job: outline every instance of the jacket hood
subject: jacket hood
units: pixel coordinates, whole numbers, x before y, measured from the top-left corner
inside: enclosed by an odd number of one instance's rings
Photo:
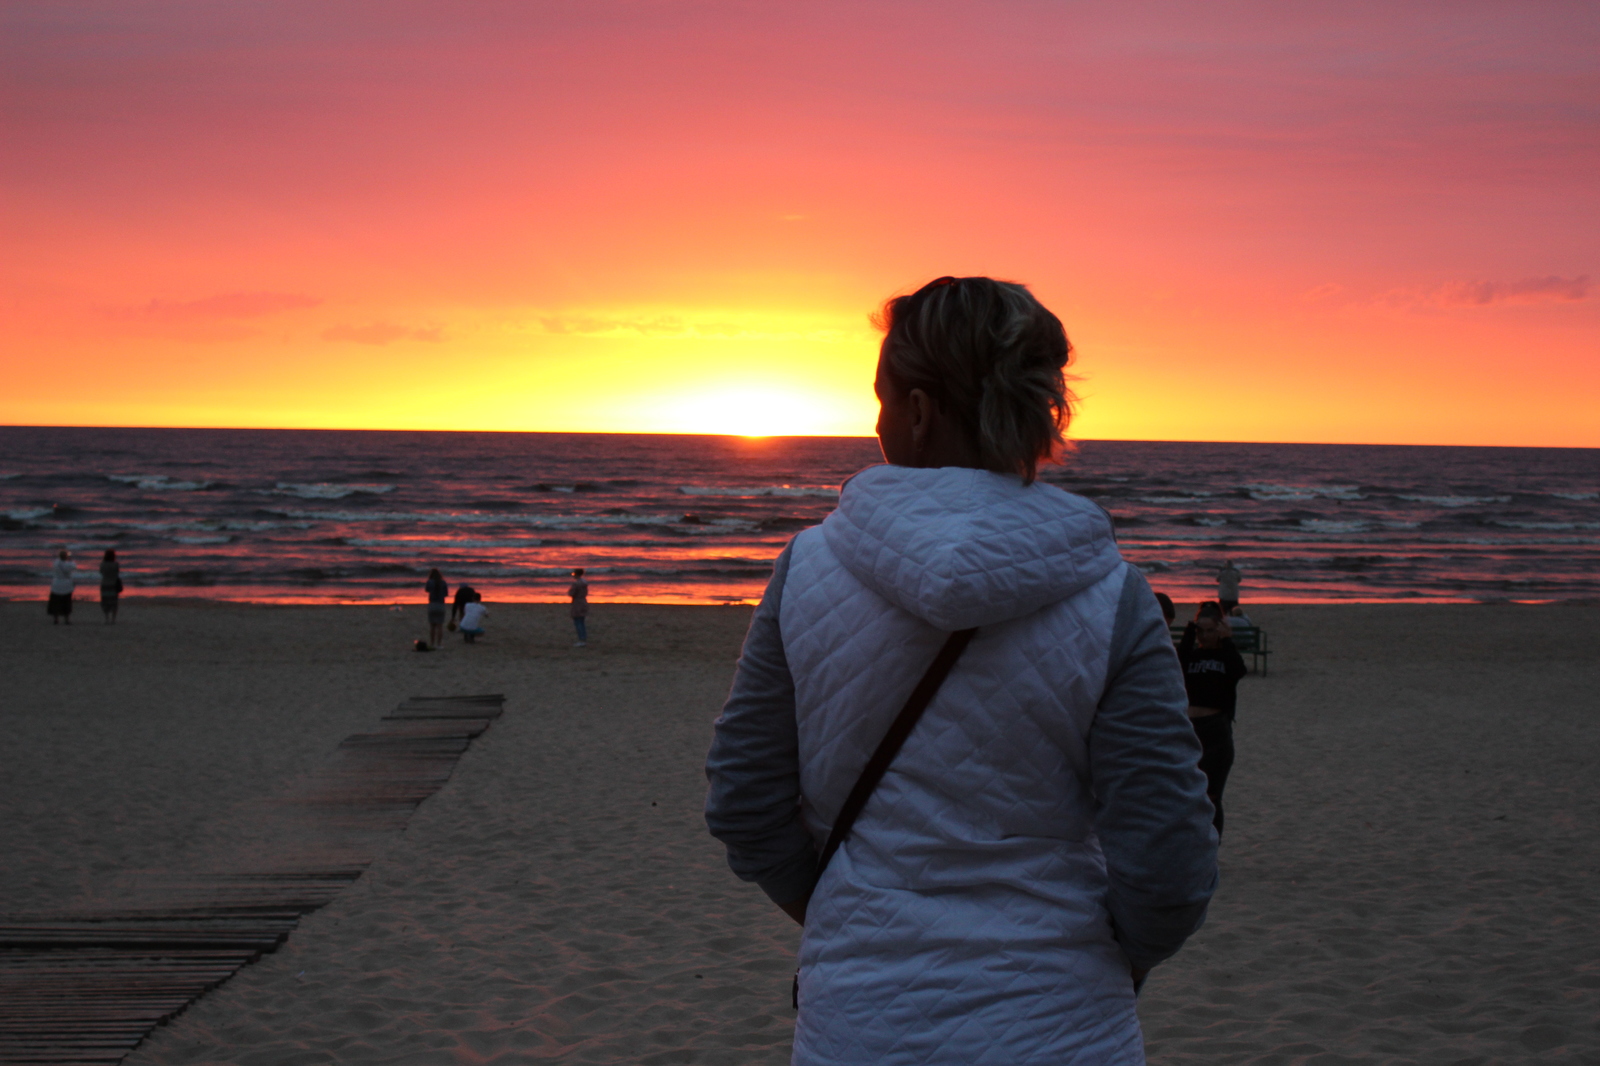
[[[849,478],[841,490],[839,506],[820,526],[830,548],[853,576],[899,607],[944,631],[994,624],[1022,616],[1064,599],[1105,577],[1122,562],[1107,514],[1091,501],[1037,481],[1025,487],[1019,477],[960,467],[924,469],[880,464]]]

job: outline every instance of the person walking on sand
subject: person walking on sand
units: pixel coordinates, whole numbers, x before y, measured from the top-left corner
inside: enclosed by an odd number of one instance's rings
[[[569,613],[574,625],[577,639],[573,647],[586,647],[586,620],[588,613],[588,584],[584,579],[584,568],[576,568],[571,573],[573,582],[567,591],[570,601]]]
[[[120,596],[123,589],[123,584],[120,578],[120,569],[115,550],[106,549],[99,570],[101,578],[100,585],[100,604],[106,624],[114,624],[117,616]]]
[[[449,592],[449,588],[438,568],[432,568],[424,585],[424,589],[428,596],[427,619],[429,628],[429,645],[438,648],[442,642],[447,610],[446,603]]]
[[[1205,603],[1200,606],[1195,620],[1187,625],[1178,648],[1189,704],[1187,712],[1202,749],[1199,765],[1207,780],[1207,795],[1215,811],[1213,823],[1220,837],[1224,826],[1223,792],[1235,755],[1233,736],[1237,683],[1248,671],[1232,639],[1230,630],[1217,604]]]
[[[46,610],[51,617],[53,625],[64,623],[70,625],[76,565],[72,560],[70,551],[62,548],[52,566],[49,598]]]
[[[706,820],[734,870],[802,925],[792,1062],[798,1066],[869,1063],[1143,1063],[1135,996],[1149,969],[1173,954],[1201,923],[1217,882],[1216,841],[1178,662],[1156,599],[1140,571],[1120,556],[1109,517],[1093,502],[1036,480],[1037,465],[1058,454],[1072,401],[1063,377],[1070,350],[1062,324],[1022,286],[983,278],[942,278],[887,304],[876,384],[883,465],[868,467],[844,483],[835,512],[788,542],[754,616],[707,760]]]
[[[1241,574],[1232,564],[1230,560],[1225,560],[1217,575],[1218,591],[1218,599],[1223,615],[1229,614],[1239,603]]]

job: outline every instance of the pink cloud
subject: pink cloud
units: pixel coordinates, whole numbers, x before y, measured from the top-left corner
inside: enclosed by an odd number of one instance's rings
[[[1469,308],[1512,305],[1573,303],[1588,300],[1595,289],[1587,274],[1570,278],[1551,275],[1508,282],[1498,281],[1454,281],[1433,288],[1393,290],[1385,295],[1383,302],[1396,307],[1423,308]]]
[[[1531,278],[1513,282],[1499,282],[1481,281],[1452,283],[1438,290],[1437,298],[1440,303],[1451,306],[1484,306],[1494,304],[1515,304],[1582,301],[1589,297],[1592,287],[1589,276],[1585,275],[1570,279],[1552,275],[1540,278]]]
[[[322,332],[322,339],[330,341],[343,341],[371,345],[386,345],[395,341],[408,340],[437,343],[443,340],[441,327],[413,328],[387,323],[375,323],[366,326],[336,325]]]

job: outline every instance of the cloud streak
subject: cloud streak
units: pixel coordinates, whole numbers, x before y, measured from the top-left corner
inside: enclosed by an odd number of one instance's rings
[[[1428,288],[1409,288],[1392,290],[1379,299],[1380,304],[1407,310],[1451,310],[1514,306],[1574,304],[1587,301],[1596,290],[1588,274],[1570,278],[1550,275],[1513,281],[1459,280]]]

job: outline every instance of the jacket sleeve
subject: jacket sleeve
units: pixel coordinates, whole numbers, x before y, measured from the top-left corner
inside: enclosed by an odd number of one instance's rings
[[[1096,829],[1108,867],[1108,907],[1119,942],[1132,965],[1146,970],[1174,954],[1202,922],[1218,881],[1213,809],[1206,796],[1206,780],[1198,767],[1200,745],[1186,715],[1187,699],[1182,676],[1161,611],[1141,573],[1129,566],[1113,634],[1106,689],[1090,729],[1089,748],[1092,783],[1096,800]]]
[[[1228,667],[1227,676],[1231,681],[1237,681],[1246,676],[1249,672],[1232,638],[1225,638],[1222,644]]]
[[[705,812],[708,829],[726,847],[730,868],[743,880],[756,882],[776,904],[796,902],[809,894],[816,877],[816,847],[801,821],[799,761],[794,688],[779,629],[779,609],[791,551],[787,547],[774,564],[774,573],[746,637],[731,691],[714,728],[714,737],[705,768],[709,783]]]

